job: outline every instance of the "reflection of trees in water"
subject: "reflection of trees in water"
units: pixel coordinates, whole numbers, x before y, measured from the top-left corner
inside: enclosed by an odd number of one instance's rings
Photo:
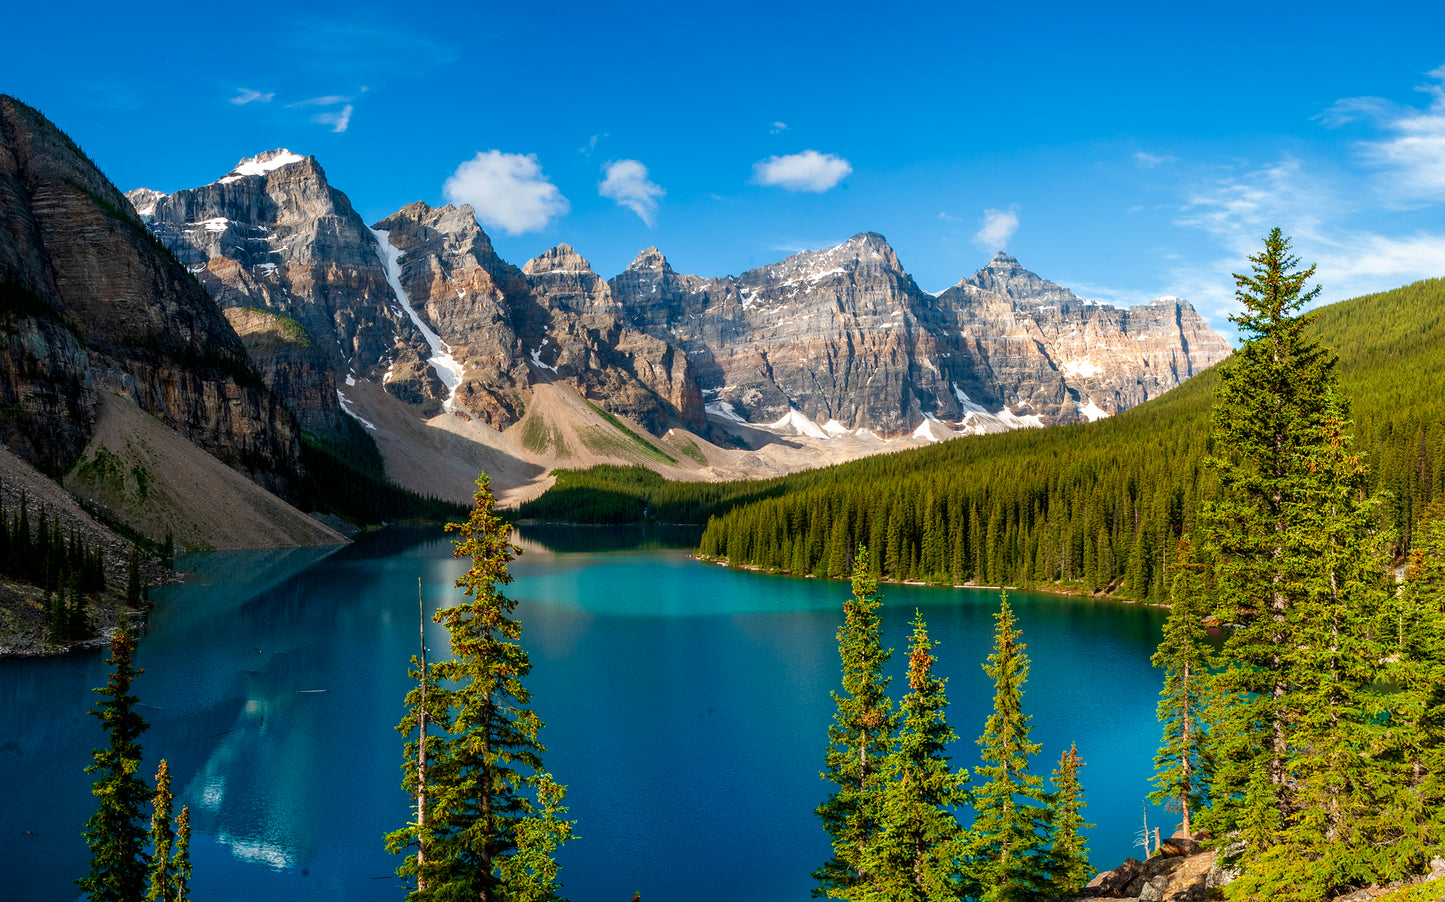
[[[555,553],[591,553],[632,550],[691,549],[696,547],[701,537],[703,527],[693,525],[671,524],[596,526],[539,523],[516,526],[513,532],[513,541],[525,550]]]

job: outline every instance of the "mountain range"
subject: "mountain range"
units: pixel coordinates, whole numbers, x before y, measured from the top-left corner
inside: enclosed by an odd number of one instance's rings
[[[414,203],[368,226],[314,158],[279,149],[245,159],[211,184],[165,193],[140,187],[122,196],[60,130],[17,100],[0,98],[0,268],[8,296],[0,384],[6,409],[0,439],[42,470],[77,484],[77,470],[94,473],[96,422],[104,398],[122,398],[261,486],[295,500],[303,436],[341,449],[379,448],[388,477],[414,490],[465,502],[477,470],[490,472],[504,499],[516,501],[545,489],[552,467],[640,462],[674,479],[716,479],[775,474],[962,435],[1097,420],[1161,394],[1223,358],[1231,349],[1183,299],[1165,297],[1124,310],[1091,301],[1035,275],[1005,252],[937,296],[919,289],[883,236],[866,231],[831,249],[804,252],[733,277],[678,274],[657,248],[646,248],[621,274],[605,279],[565,243],[517,266],[500,259],[471,208]]]

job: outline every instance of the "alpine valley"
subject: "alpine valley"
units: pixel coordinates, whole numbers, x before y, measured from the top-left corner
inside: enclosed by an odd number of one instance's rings
[[[2,363],[6,447],[92,505],[151,537],[173,528],[186,544],[212,546],[328,540],[305,531],[232,534],[195,510],[210,503],[162,472],[161,438],[200,450],[195,466],[214,474],[216,461],[297,506],[317,507],[307,479],[306,449],[327,449],[331,459],[368,462],[388,480],[420,494],[465,504],[478,471],[489,472],[502,504],[517,504],[547,489],[553,469],[637,463],[669,478],[692,481],[765,477],[960,436],[1095,420],[1160,395],[1228,355],[1230,348],[1182,298],[1165,297],[1125,310],[1087,300],[1030,272],[1006,252],[936,296],[919,289],[883,236],[871,232],[734,276],[706,277],[676,273],[658,248],[645,248],[625,271],[607,280],[564,243],[517,267],[499,258],[471,208],[414,203],[368,226],[314,158],[276,149],[242,160],[211,184],[166,193],[139,187],[122,196],[64,134],[37,112],[8,97],[0,99],[0,264],[7,292]],[[238,507],[263,509],[259,494]]]

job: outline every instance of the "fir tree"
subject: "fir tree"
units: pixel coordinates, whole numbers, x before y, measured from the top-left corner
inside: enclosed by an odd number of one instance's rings
[[[1086,806],[1078,771],[1085,765],[1072,743],[1070,748],[1062,754],[1051,780],[1053,788],[1050,799],[1053,829],[1049,856],[1050,864],[1050,895],[1075,896],[1084,888],[1094,873],[1090,865],[1086,840],[1082,831],[1096,826],[1085,822],[1082,811]]]
[[[967,802],[968,772],[951,767],[947,747],[958,738],[946,722],[946,680],[933,675],[933,647],[921,615],[916,611],[910,643],[908,673],[909,690],[900,704],[901,721],[897,741],[884,767],[887,781],[882,796],[882,831],[865,860],[865,868],[873,877],[873,886],[860,899],[936,902],[958,898],[963,886],[959,874],[964,834],[955,812]]]
[[[974,773],[986,781],[974,787],[972,795],[975,816],[971,846],[972,868],[981,886],[980,898],[987,902],[1010,902],[1035,898],[1049,889],[1048,840],[1051,829],[1048,802],[1040,777],[1029,772],[1029,762],[1042,746],[1029,740],[1031,716],[1023,713],[1022,696],[1030,665],[1011,607],[1004,592],[996,621],[994,649],[983,668],[995,686],[994,706],[979,740],[982,761]]]
[[[833,857],[812,874],[818,885],[813,891],[814,897],[852,898],[871,885],[871,876],[866,869],[866,859],[881,830],[881,799],[884,763],[890,750],[897,721],[887,689],[890,679],[882,674],[893,650],[881,648],[876,577],[870,571],[868,549],[860,547],[853,565],[852,598],[844,604],[844,624],[836,631],[842,665],[842,693],[832,693],[837,708],[825,757],[825,770],[819,775],[838,787],[815,811],[831,839]]]
[[[156,774],[156,790],[153,799],[153,809],[149,839],[151,854],[148,877],[149,887],[145,898],[146,902],[174,902],[174,863],[175,828],[172,819],[172,799],[168,762],[163,759]]]
[[[499,590],[512,581],[507,566],[521,550],[510,541],[510,527],[495,514],[489,479],[484,473],[478,478],[473,512],[465,523],[447,525],[459,534],[454,555],[472,559],[470,568],[457,582],[467,599],[438,611],[435,617],[449,632],[452,658],[432,666],[435,681],[456,687],[447,694],[446,732],[428,753],[427,790],[431,803],[421,841],[427,857],[419,870],[412,855],[401,871],[415,873],[423,887],[412,894],[413,899],[477,899],[488,902],[555,899],[558,886],[552,852],[571,837],[571,822],[562,819],[564,790],[542,771],[541,721],[529,707],[530,696],[522,681],[531,669],[529,658],[518,642],[522,625],[511,616],[516,604]]]
[[[142,753],[139,739],[148,725],[134,710],[139,699],[130,691],[133,679],[142,672],[133,666],[135,637],[123,626],[113,635],[109,662],[114,670],[106,686],[96,690],[105,698],[90,713],[100,720],[109,744],[93,752],[93,762],[85,771],[97,775],[91,792],[99,800],[98,809],[87,822],[84,834],[91,853],[90,874],[76,881],[85,896],[95,902],[134,902],[144,896],[147,867],[144,853],[146,834],[142,820],[142,808],[152,793],[138,774]]]
[[[192,867],[189,853],[191,837],[190,815],[188,806],[183,806],[176,822],[174,854],[172,859],[171,880],[172,891],[171,902],[189,902],[189,883],[192,876]]]
[[[1305,330],[1313,318],[1298,312],[1319,290],[1304,288],[1314,268],[1300,270],[1278,228],[1267,237],[1250,275],[1235,276],[1244,313],[1235,318],[1246,341],[1223,371],[1214,414],[1214,443],[1222,497],[1205,511],[1211,550],[1216,558],[1221,619],[1235,625],[1224,648],[1225,669],[1214,678],[1222,690],[1219,718],[1211,731],[1217,756],[1208,822],[1216,837],[1239,831],[1243,877],[1228,890],[1233,896],[1309,900],[1373,878],[1377,870],[1373,791],[1378,769],[1360,755],[1366,744],[1366,693],[1382,653],[1369,628],[1371,615],[1383,600],[1381,575],[1372,535],[1372,503],[1363,496],[1363,466],[1350,447],[1345,406],[1337,391],[1334,356]]]
[[[1196,562],[1188,539],[1179,539],[1171,566],[1175,573],[1170,595],[1170,610],[1160,645],[1152,659],[1153,666],[1165,670],[1164,684],[1157,710],[1163,729],[1163,741],[1155,761],[1155,791],[1149,799],[1181,814],[1181,829],[1188,835],[1194,832],[1193,814],[1205,803],[1210,782],[1210,767],[1207,752],[1206,715],[1212,651],[1207,643],[1205,619],[1210,609],[1205,593],[1203,565]]]
[[[1395,828],[1388,848],[1405,873],[1416,873],[1445,846],[1445,731],[1445,496],[1428,506],[1414,535],[1414,543],[1408,556],[1403,587],[1383,611],[1380,628],[1389,641],[1384,683],[1397,688],[1384,698],[1375,747],[1389,770],[1380,815]]]

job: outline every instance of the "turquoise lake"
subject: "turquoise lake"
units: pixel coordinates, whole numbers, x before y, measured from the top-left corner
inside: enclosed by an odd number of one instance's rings
[[[561,852],[564,894],[577,902],[624,902],[639,890],[645,900],[805,900],[829,846],[812,812],[829,790],[818,776],[840,674],[835,635],[848,584],[763,575],[694,561],[667,536],[615,532],[554,529],[524,532],[511,588],[534,669],[528,683],[544,727],[545,765],[565,785],[578,838]],[[193,899],[395,900],[405,895],[381,839],[411,816],[400,782],[400,720],[409,658],[418,649],[417,580],[422,579],[428,613],[458,596],[452,585],[465,568],[440,530],[387,530],[340,549],[195,555],[181,561],[189,582],[153,592],[155,607],[137,656],[147,778],[168,758],[178,803],[190,806],[195,827]],[[1154,713],[1161,676],[1148,665],[1166,613],[1156,608],[1011,592],[1033,670],[1023,700],[1042,750],[1033,769],[1046,778],[1070,741],[1081,753],[1093,864],[1108,868],[1135,854],[1159,733]],[[0,900],[71,900],[89,859],[80,833],[94,806],[84,768],[103,735],[88,711],[108,673],[102,652],[40,660],[0,659]],[[884,642],[893,647],[894,696],[901,692],[909,621],[921,609],[948,684],[955,762],[972,767],[993,691],[980,666],[991,647],[996,591],[882,585]],[[446,650],[445,632],[428,622],[427,637],[434,656]],[[1173,830],[1165,813],[1150,806],[1148,824]]]

